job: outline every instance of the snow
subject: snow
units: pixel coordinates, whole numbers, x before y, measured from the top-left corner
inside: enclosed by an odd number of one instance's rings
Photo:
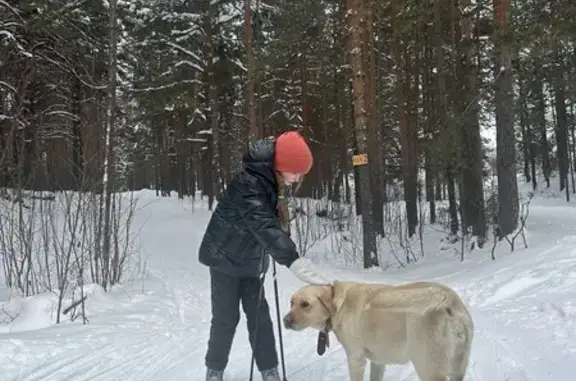
[[[85,285],[89,323],[83,326],[80,318],[73,322],[66,315],[59,325],[53,319],[57,295],[43,294],[25,298],[14,296],[10,290],[0,288],[0,381],[147,380],[202,380],[204,375],[204,358],[210,321],[209,271],[197,262],[197,249],[210,215],[206,202],[154,197],[153,191],[141,191],[133,229],[138,232],[147,267],[143,279],[134,279],[106,293],[96,285]],[[538,193],[532,202],[526,228],[530,232],[527,249],[519,242],[512,254],[505,243],[498,246],[495,260],[490,260],[490,247],[468,253],[462,263],[458,252],[459,244],[438,243],[443,234],[438,228],[425,228],[424,256],[415,263],[399,266],[391,253],[384,250],[380,257],[389,264],[385,270],[361,270],[357,253],[348,254],[352,259],[335,261],[332,242],[335,238],[322,235],[306,255],[323,264],[323,271],[342,279],[397,283],[418,280],[437,280],[456,288],[470,308],[476,329],[467,381],[572,381],[576,370],[576,213],[576,203],[566,203],[559,192]],[[316,354],[316,331],[292,332],[283,330],[287,371],[289,381],[308,380],[348,381],[344,351],[333,336],[329,350],[321,357]],[[230,381],[247,379],[250,366],[250,352],[245,320],[243,315],[236,334],[226,377]],[[278,267],[281,315],[287,311],[290,294],[303,284],[286,269]],[[417,381],[411,365],[389,367],[385,380]],[[266,291],[271,307],[271,317],[275,320],[271,275],[266,277]]]
[[[57,302],[57,298],[56,294],[46,293],[25,298],[15,297],[3,305],[4,313],[10,317],[16,317],[10,323],[0,326],[0,332],[11,332],[28,331],[40,329],[52,326],[54,323],[52,316],[52,312]]]
[[[177,50],[183,53],[187,56],[196,61],[200,63],[204,62],[198,55],[191,51],[175,43],[169,41],[165,43],[169,46],[170,46],[176,50]],[[201,67],[199,70],[202,71]]]

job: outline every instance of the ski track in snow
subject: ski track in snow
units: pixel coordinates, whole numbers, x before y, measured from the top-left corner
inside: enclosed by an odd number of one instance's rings
[[[163,214],[165,220],[154,223],[150,219],[145,227],[145,248],[153,254],[149,265],[149,274],[143,286],[143,293],[136,287],[114,294],[118,299],[117,305],[94,317],[89,325],[65,324],[35,331],[0,334],[0,381],[93,381],[202,380],[204,376],[204,358],[210,322],[210,299],[208,270],[197,263],[197,249],[209,214],[200,210],[193,214],[189,211],[161,212],[166,203],[151,206],[150,216]],[[475,322],[475,336],[467,381],[569,381],[576,372],[576,298],[569,300],[564,294],[571,292],[576,295],[576,221],[574,208],[559,209],[555,215],[562,223],[549,224],[546,216],[550,215],[549,207],[534,207],[529,225],[534,246],[525,251],[521,243],[517,244],[517,253],[485,263],[483,270],[462,270],[462,264],[455,264],[452,273],[427,274],[425,269],[392,274],[373,272],[359,274],[351,270],[333,270],[352,278],[370,280],[410,280],[424,275],[430,279],[438,279],[455,287],[469,306]],[[348,380],[345,354],[335,336],[331,334],[331,348],[320,358],[316,353],[316,331],[288,332],[283,330],[288,381],[328,380],[335,381]],[[227,381],[248,380],[251,356],[245,319],[242,315],[233,345],[229,366],[226,371]],[[302,284],[286,270],[279,267],[281,307],[284,313],[291,293]],[[384,380],[418,381],[411,364],[403,366],[389,366]],[[267,276],[266,292],[277,333],[271,276]],[[558,238],[551,248],[549,242],[551,234]],[[537,247],[544,239],[548,239],[547,246]]]

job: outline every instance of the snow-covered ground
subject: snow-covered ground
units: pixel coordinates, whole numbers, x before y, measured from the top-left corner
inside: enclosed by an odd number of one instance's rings
[[[147,260],[147,273],[143,280],[127,283],[106,294],[94,286],[89,290],[88,307],[89,324],[65,322],[58,325],[51,324],[50,313],[55,298],[50,295],[40,295],[23,300],[16,297],[7,302],[9,291],[0,287],[0,308],[20,314],[11,322],[0,326],[0,381],[58,381],[201,380],[204,376],[204,358],[210,318],[208,270],[197,262],[197,248],[210,215],[205,203],[154,197],[153,192],[139,192],[142,207],[137,212],[134,229],[142,229],[140,235],[143,255]],[[529,234],[529,248],[525,250],[521,240],[512,254],[503,244],[498,248],[496,261],[489,260],[489,248],[471,253],[462,263],[452,249],[442,251],[433,233],[426,235],[425,256],[416,263],[403,267],[391,266],[384,271],[366,271],[329,262],[322,268],[336,277],[378,282],[401,282],[426,279],[444,282],[456,288],[469,306],[475,320],[476,332],[467,381],[573,381],[576,370],[576,203],[568,204],[560,198],[552,197],[539,195],[532,201],[527,227]],[[316,355],[316,332],[284,332],[286,363],[289,381],[308,380],[344,381],[348,379],[344,352],[333,337],[331,349],[322,357]],[[229,381],[248,380],[250,353],[245,321],[243,317],[238,328],[227,376]],[[279,267],[281,315],[285,313],[291,293],[303,284],[288,271]],[[389,367],[385,380],[417,380],[412,365]],[[325,261],[327,245],[317,244],[309,254]],[[267,276],[267,295],[275,318],[271,277]]]

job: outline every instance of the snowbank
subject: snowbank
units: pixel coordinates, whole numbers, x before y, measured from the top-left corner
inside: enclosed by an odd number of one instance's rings
[[[53,292],[47,292],[27,297],[18,296],[0,304],[0,326],[0,333],[33,331],[49,327],[56,324],[59,301],[58,291]],[[98,284],[89,284],[84,286],[83,291],[78,288],[73,291],[74,297],[63,298],[61,302],[61,318],[62,322],[76,320],[82,313],[83,306],[87,317],[115,306],[118,302]],[[80,323],[84,320],[79,318]],[[84,296],[84,302],[81,301]]]

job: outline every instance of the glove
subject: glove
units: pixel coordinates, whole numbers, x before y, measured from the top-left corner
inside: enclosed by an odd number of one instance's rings
[[[330,285],[331,281],[327,280],[324,276],[317,271],[317,266],[313,262],[306,258],[300,257],[289,267],[293,274],[301,280],[306,283],[317,285]]]

